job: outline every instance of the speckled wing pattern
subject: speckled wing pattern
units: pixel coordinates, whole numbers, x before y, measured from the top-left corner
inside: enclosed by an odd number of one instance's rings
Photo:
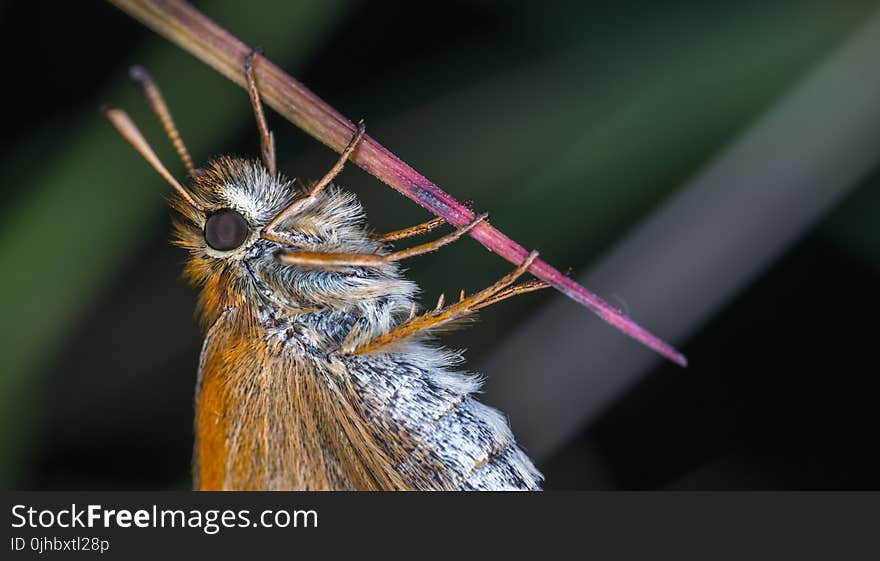
[[[283,322],[270,331],[268,340],[235,340],[230,329],[208,334],[200,360],[199,407],[194,475],[198,489],[540,490],[541,476],[525,453],[517,446],[504,415],[472,398],[481,383],[476,376],[451,369],[461,360],[456,354],[418,342],[410,343],[405,352],[329,357],[311,345],[320,327],[344,331],[352,319],[325,314],[312,314]],[[235,321],[235,312],[227,312],[218,321]],[[245,358],[238,349],[257,349]],[[199,455],[210,459],[200,464]]]
[[[480,387],[478,378],[431,365],[430,350],[411,355],[381,355],[360,357],[350,371],[350,396],[357,400],[360,412],[369,427],[386,438],[386,445],[398,461],[396,469],[414,489],[473,490],[539,490],[541,476],[528,457],[516,444],[505,417],[498,411],[479,402],[470,395]]]
[[[199,439],[194,460],[195,487],[205,489],[343,489],[406,490],[539,490],[541,476],[525,453],[517,445],[502,413],[478,402],[471,395],[480,387],[477,377],[447,369],[456,357],[442,350],[426,347],[415,353],[393,353],[332,358],[303,352],[303,339],[309,332],[292,321],[259,347],[255,341],[237,341],[209,334],[203,349],[197,398],[202,401],[197,420]],[[260,349],[242,360],[240,348]],[[234,409],[225,405],[233,400],[240,405]],[[199,463],[199,455],[210,458],[210,462]]]

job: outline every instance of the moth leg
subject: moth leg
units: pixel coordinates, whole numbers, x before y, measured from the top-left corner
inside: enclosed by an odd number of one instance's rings
[[[510,286],[496,293],[490,298],[479,303],[473,310],[478,310],[490,306],[514,296],[548,288],[549,284],[540,280],[534,280],[519,284]]]
[[[459,239],[478,224],[486,219],[488,214],[484,213],[478,216],[467,225],[433,241],[383,255],[376,254],[340,253],[328,253],[291,250],[282,250],[276,253],[276,259],[283,264],[305,267],[334,269],[359,266],[374,267],[432,252]]]
[[[286,244],[284,233],[276,231],[277,226],[291,216],[312,203],[318,194],[331,183],[342,170],[345,163],[357,148],[365,135],[365,123],[361,120],[354,135],[342,152],[334,165],[318,182],[313,185],[305,196],[294,201],[271,220],[266,226],[261,234],[262,238]]]
[[[487,288],[467,297],[462,296],[458,302],[443,307],[444,298],[442,294],[435,309],[415,317],[411,317],[391,330],[360,344],[355,344],[352,338],[347,337],[342,349],[342,353],[360,355],[375,352],[422,332],[434,329],[467,316],[480,309],[518,294],[522,294],[549,286],[541,281],[532,281],[518,285],[513,283],[522,276],[539,254],[533,250],[522,264]]]
[[[428,233],[448,222],[442,217],[438,217],[431,220],[409,227],[381,234],[377,233],[371,233],[370,236],[373,239],[383,243],[405,239]],[[467,201],[463,204],[472,211],[472,201]]]
[[[365,125],[363,119],[358,122],[355,133],[341,153],[338,159],[328,172],[316,183],[311,188],[308,197],[313,197],[319,193],[331,183],[341,172],[346,162],[362,141],[365,133]]]
[[[277,171],[274,137],[268,128],[254,74],[254,64],[256,56],[261,54],[259,50],[254,50],[245,58],[245,74],[248,94],[254,112],[261,141],[261,158],[270,175],[274,177]]]
[[[409,227],[381,234],[371,232],[370,237],[373,239],[383,243],[405,239],[430,232],[446,223],[445,219],[440,217]]]

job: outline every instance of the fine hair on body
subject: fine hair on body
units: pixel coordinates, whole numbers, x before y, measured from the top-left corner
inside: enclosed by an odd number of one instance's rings
[[[331,184],[364,135],[363,123],[335,165],[319,182],[307,184],[285,178],[276,168],[273,136],[266,126],[253,71],[257,53],[248,57],[245,74],[261,137],[261,160],[220,156],[196,170],[156,86],[142,68],[130,72],[170,137],[190,176],[185,188],[170,175],[123,110],[107,108],[106,115],[117,129],[173,188],[174,243],[189,251],[183,276],[199,290],[197,313],[206,332],[198,369],[195,398],[194,488],[205,490],[539,490],[542,476],[514,440],[505,416],[473,398],[482,383],[478,375],[461,370],[462,355],[431,342],[431,333],[469,319],[479,309],[515,295],[546,287],[537,280],[515,284],[538,254],[533,252],[520,266],[488,288],[448,304],[442,295],[434,308],[416,315],[417,285],[403,277],[398,262],[452,244],[487,217],[476,215],[471,223],[433,241],[395,252],[389,242],[426,233],[445,223],[440,219],[388,234],[376,235],[365,226],[363,210],[355,196]]]

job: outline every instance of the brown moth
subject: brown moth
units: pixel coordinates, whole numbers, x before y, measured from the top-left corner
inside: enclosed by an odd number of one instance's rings
[[[156,86],[141,68],[132,68],[131,77],[141,88],[184,163],[191,178],[185,188],[166,170],[132,121],[120,109],[106,109],[106,115],[119,132],[175,190],[170,204],[176,212],[173,242],[190,252],[184,275],[200,292],[197,310],[206,333],[198,369],[195,400],[194,487],[203,490],[540,490],[541,475],[516,443],[503,414],[473,399],[481,383],[476,375],[459,370],[461,355],[431,343],[429,333],[510,296],[546,287],[539,280],[515,284],[536,257],[536,253],[490,287],[446,305],[442,295],[434,308],[416,315],[417,285],[403,277],[397,262],[436,250],[459,239],[486,216],[431,242],[394,252],[388,243],[428,232],[445,223],[439,219],[384,235],[370,234],[357,198],[331,184],[362,139],[363,123],[330,172],[312,185],[301,185],[277,173],[273,138],[266,123],[253,74],[254,53],[245,66],[249,94],[261,137],[261,162],[222,156],[196,170]]]

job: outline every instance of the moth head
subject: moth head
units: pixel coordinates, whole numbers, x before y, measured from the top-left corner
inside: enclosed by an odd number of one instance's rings
[[[176,243],[190,250],[194,258],[222,261],[242,260],[259,256],[259,251],[302,241],[313,244],[315,236],[298,236],[283,229],[295,218],[302,218],[303,211],[314,210],[318,202],[327,198],[324,192],[365,133],[363,123],[359,123],[356,135],[345,149],[340,159],[327,175],[304,192],[297,193],[292,183],[276,172],[273,138],[266,127],[261,105],[254,86],[249,91],[263,138],[262,163],[233,157],[217,158],[201,169],[196,169],[158,88],[143,68],[136,66],[130,69],[129,76],[141,90],[150,107],[156,115],[183,162],[192,181],[186,188],[180,184],[161,162],[138,128],[124,111],[113,108],[104,109],[104,113],[117,130],[175,191],[170,204],[178,211],[180,220],[176,221]],[[255,52],[246,59],[245,73],[253,86],[253,59]],[[336,213],[337,222],[345,222],[358,213],[342,210]],[[313,229],[307,218],[298,222],[306,231]],[[318,220],[331,228],[333,220]]]
[[[191,251],[195,258],[226,261],[247,259],[270,250],[274,245],[264,238],[266,228],[276,216],[293,202],[302,198],[302,193],[294,186],[294,182],[281,176],[273,176],[257,161],[225,156],[210,161],[207,165],[195,171],[187,188],[191,201],[177,192],[171,199],[171,207],[178,212],[175,221],[175,243]]]
[[[110,108],[105,110],[105,114],[118,131],[173,189],[170,206],[177,211],[175,223],[175,243],[189,250],[200,273],[187,275],[198,284],[203,283],[209,275],[222,271],[216,265],[268,256],[284,246],[314,245],[328,239],[340,239],[337,230],[346,230],[361,217],[359,207],[332,190],[323,191],[327,183],[323,181],[307,190],[296,189],[293,181],[272,173],[259,161],[226,156],[214,159],[202,168],[196,169],[182,144],[178,147],[191,179],[186,188],[176,180],[158,158],[139,130],[124,111]],[[180,138],[173,128],[171,138]],[[153,107],[160,112],[164,107]]]
[[[252,100],[263,137],[261,161],[221,156],[200,169],[196,169],[157,87],[142,68],[133,67],[130,74],[159,120],[186,168],[190,179],[184,187],[163,165],[141,133],[123,110],[106,108],[105,115],[117,130],[173,189],[171,204],[175,211],[175,243],[189,250],[190,255],[185,267],[185,276],[191,284],[201,287],[199,305],[203,322],[208,326],[224,309],[241,304],[254,308],[250,304],[270,298],[276,303],[282,301],[299,309],[310,309],[315,306],[348,307],[359,301],[368,302],[386,296],[391,282],[396,294],[410,294],[415,288],[396,277],[397,267],[392,263],[366,271],[338,271],[314,269],[281,262],[278,256],[281,249],[298,249],[342,253],[375,253],[382,250],[382,245],[368,236],[362,226],[363,212],[355,198],[332,187],[331,183],[364,134],[363,122],[359,124],[355,135],[330,171],[320,180],[302,190],[276,172],[273,138],[267,131],[258,98]],[[249,61],[245,70],[252,81],[252,67]]]

